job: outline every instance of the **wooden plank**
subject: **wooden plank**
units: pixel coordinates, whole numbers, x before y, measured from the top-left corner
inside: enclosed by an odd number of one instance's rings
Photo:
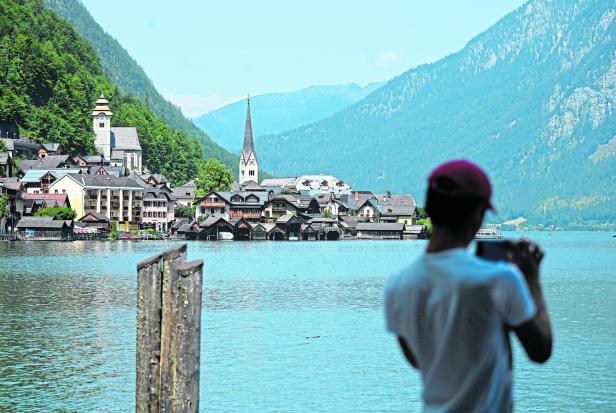
[[[178,323],[178,315],[174,301],[177,295],[178,285],[178,279],[177,268],[186,261],[186,244],[182,244],[163,253],[162,282],[162,316],[161,333],[160,394],[160,412],[176,412],[181,411],[176,409],[177,399],[175,366],[177,358],[176,335]]]
[[[151,412],[158,412],[160,384],[160,337],[161,315],[161,275],[162,255],[157,255],[137,265],[138,272],[137,293],[137,341],[136,364],[136,412],[140,413]]]
[[[202,276],[203,260],[198,260],[180,265],[177,269],[177,293],[174,297],[173,306],[177,314],[176,334],[172,340],[172,346],[176,351],[172,354],[175,371],[173,389],[174,412],[198,412],[199,406],[200,339],[202,290]]]

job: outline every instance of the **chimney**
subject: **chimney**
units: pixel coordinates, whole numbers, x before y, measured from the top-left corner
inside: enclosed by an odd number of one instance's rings
[[[358,191],[355,191],[354,194],[354,198],[356,202],[359,201],[359,195]]]

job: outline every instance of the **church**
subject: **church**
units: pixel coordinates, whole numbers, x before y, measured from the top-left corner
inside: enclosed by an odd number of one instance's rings
[[[96,102],[96,106],[92,113],[93,123],[93,128],[95,135],[95,146],[97,150],[111,166],[121,166],[128,169],[129,173],[133,173],[142,174],[142,152],[136,128],[132,127],[111,127],[111,121],[113,114],[109,107],[109,102],[102,93]]]
[[[250,97],[247,98],[247,110],[244,137],[243,148],[240,156],[239,167],[239,184],[242,185],[250,181],[252,181],[258,184],[259,182],[259,176],[258,163],[254,147],[250,108]]]

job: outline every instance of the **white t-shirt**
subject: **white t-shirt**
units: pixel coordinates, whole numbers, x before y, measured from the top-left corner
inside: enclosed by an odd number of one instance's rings
[[[504,326],[517,326],[534,317],[536,309],[528,287],[520,271],[512,265],[502,262],[492,262],[476,257],[462,247],[441,252],[424,254],[403,270],[390,278],[386,290],[386,315],[387,329],[406,340],[419,366],[423,383],[424,412],[506,412],[512,409],[512,378],[509,342]]]

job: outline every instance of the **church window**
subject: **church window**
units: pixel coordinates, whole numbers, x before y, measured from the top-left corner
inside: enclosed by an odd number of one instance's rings
[[[250,176],[254,176],[255,172],[254,170],[250,170],[249,173]]]
[[[100,124],[99,122],[99,128],[104,128],[105,124],[101,122]]]

